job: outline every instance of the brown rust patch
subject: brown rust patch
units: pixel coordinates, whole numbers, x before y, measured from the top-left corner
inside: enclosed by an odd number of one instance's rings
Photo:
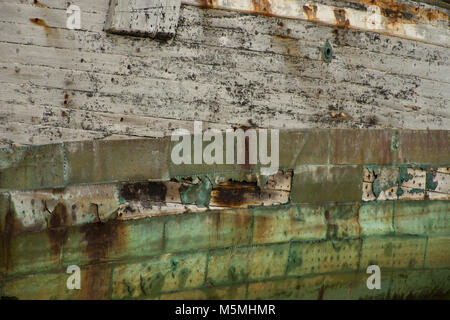
[[[36,25],[46,28],[49,28],[45,21],[43,19],[37,18],[30,18],[29,21]]]
[[[87,268],[83,269],[82,273],[82,281],[83,281],[81,289],[82,299],[91,299],[98,300],[109,299],[109,284],[111,277],[111,267],[107,265],[94,265]]]
[[[63,245],[64,245],[67,239],[67,234],[68,216],[66,207],[62,204],[58,203],[51,215],[48,222],[48,227],[47,234],[50,240],[51,252],[53,255],[58,256],[61,254]]]
[[[37,18],[29,18],[29,21],[34,24],[38,26],[43,27],[46,34],[47,38],[48,45],[53,46],[59,46],[59,32],[57,28],[53,28],[47,25],[47,24],[43,19]]]
[[[449,18],[445,12],[434,9],[426,8],[421,8],[417,6],[413,6],[398,2],[394,0],[352,0],[352,2],[359,3],[366,6],[377,6],[381,8],[383,15],[396,13],[401,18],[403,23],[413,23],[412,19],[424,22],[430,22],[438,20],[448,20]]]
[[[349,20],[347,17],[345,9],[339,8],[335,9],[333,11],[336,21],[337,26],[342,27],[348,27],[350,24]]]
[[[271,5],[269,0],[251,0],[254,12],[265,15],[272,15],[271,10]]]
[[[65,93],[64,96],[64,105],[68,105],[69,99],[69,94]]]
[[[4,263],[5,271],[8,271],[10,262],[11,260],[11,240],[13,236],[14,232],[14,214],[11,208],[10,204],[9,203],[9,207],[5,217],[5,225],[4,232],[1,236],[3,237],[2,246],[0,249],[2,250],[1,255],[2,259],[4,259]]]
[[[125,248],[127,237],[127,230],[123,222],[112,220],[104,223],[100,222],[96,223],[92,223],[81,226],[81,230],[84,234],[84,239],[87,243],[86,248],[86,252],[90,263],[95,263],[103,261],[109,257],[111,252],[121,251]]]
[[[48,6],[44,4],[43,4],[37,0],[33,0],[32,5],[43,8],[48,8]]]
[[[312,4],[308,4],[303,6],[303,10],[306,15],[308,20],[316,19],[317,17],[317,5]]]
[[[211,8],[217,8],[218,6],[217,0],[201,0],[200,2],[200,6],[202,7]]]

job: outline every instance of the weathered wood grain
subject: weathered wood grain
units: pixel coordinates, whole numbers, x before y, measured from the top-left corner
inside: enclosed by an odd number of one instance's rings
[[[152,137],[168,134],[175,128],[192,128],[194,120],[208,121],[207,125],[221,128],[251,123],[261,127],[282,128],[342,127],[393,127],[417,129],[450,128],[450,52],[446,47],[364,31],[334,28],[305,21],[186,6],[182,6],[177,34],[173,41],[163,42],[150,39],[108,34],[102,31],[108,5],[101,0],[83,14],[82,30],[68,30],[65,26],[65,1],[48,1],[38,6],[29,1],[4,2],[0,2],[0,39],[0,123],[6,131],[9,120],[22,128],[30,124],[29,132],[40,134],[38,128],[56,128],[44,139],[75,139],[93,136],[100,138],[123,135]],[[334,56],[330,64],[322,62],[320,50],[326,39],[333,45]],[[16,142],[12,133],[8,132],[3,140]],[[23,137],[19,139],[24,144],[32,143]],[[29,18],[41,19],[37,24]]]

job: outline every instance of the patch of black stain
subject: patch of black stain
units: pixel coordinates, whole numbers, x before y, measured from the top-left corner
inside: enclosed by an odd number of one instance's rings
[[[138,182],[134,183],[127,183],[122,185],[120,192],[122,198],[128,201],[130,200],[139,201],[144,203],[164,203],[166,198],[167,188],[164,183],[158,182]]]
[[[412,20],[414,16],[413,15],[413,14],[405,12],[397,11],[387,8],[380,8],[381,10],[381,14],[389,18],[395,19]]]
[[[229,207],[238,207],[244,204],[246,200],[246,195],[253,194],[257,196],[261,193],[260,187],[258,186],[256,182],[242,182],[229,180],[227,183],[219,185],[213,188],[213,199],[216,204],[220,206]]]

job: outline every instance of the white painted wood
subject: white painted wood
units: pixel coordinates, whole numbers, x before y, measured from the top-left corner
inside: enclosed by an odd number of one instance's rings
[[[103,30],[108,8],[107,1],[98,1],[90,9],[87,0],[78,2],[82,9],[82,30],[68,30],[65,25],[65,1],[58,0],[46,1],[41,6],[33,5],[33,1],[0,1],[0,52],[0,120],[1,144],[17,143],[32,144],[82,139],[167,135],[175,128],[192,128],[194,119],[205,121],[211,126],[222,128],[253,123],[261,127],[277,128],[350,127],[392,127],[418,129],[450,129],[450,51],[447,47],[366,31],[336,28],[307,21],[188,6],[182,6],[177,34],[173,41],[163,42],[151,39],[107,34]],[[328,65],[321,60],[320,49],[327,39],[333,47],[334,57]],[[40,18],[45,24],[32,22],[32,18]],[[332,117],[343,112],[347,117]]]

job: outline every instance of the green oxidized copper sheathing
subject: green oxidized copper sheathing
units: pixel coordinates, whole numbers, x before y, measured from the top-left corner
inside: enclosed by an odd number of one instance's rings
[[[332,49],[332,47],[328,41],[328,39],[322,48],[322,58],[325,62],[329,63],[331,61],[333,52]]]

